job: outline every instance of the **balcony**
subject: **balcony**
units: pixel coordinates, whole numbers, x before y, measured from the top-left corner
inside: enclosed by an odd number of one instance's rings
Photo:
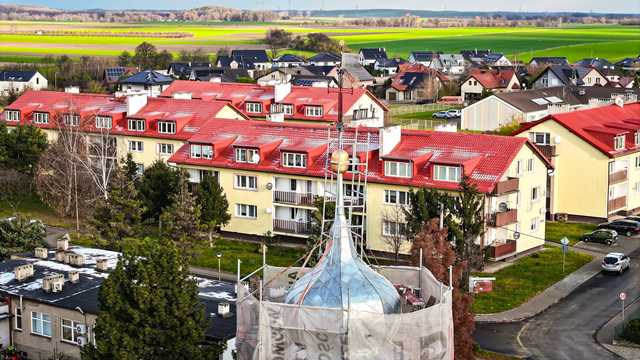
[[[545,157],[549,160],[550,160],[557,155],[556,149],[556,145],[536,145],[536,146]]]
[[[503,212],[497,212],[489,215],[488,221],[488,225],[492,227],[500,227],[517,222],[517,209],[511,209]]]
[[[610,199],[608,202],[608,212],[610,213],[626,208],[627,204],[627,200],[625,195],[614,199]]]
[[[518,191],[519,187],[519,179],[517,178],[510,178],[507,180],[498,182],[496,185],[492,194],[495,195],[500,195],[512,192]]]
[[[278,232],[283,233],[297,235],[311,235],[313,231],[312,224],[311,222],[307,222],[292,220],[278,219],[274,219],[273,224],[274,232]]]
[[[516,254],[517,244],[516,240],[508,240],[504,243],[498,244],[494,244],[490,245],[488,249],[489,255],[489,259],[493,261],[498,261]]]
[[[627,171],[626,169],[615,172],[609,174],[609,185],[613,185],[619,183],[627,181]]]
[[[297,205],[314,206],[314,198],[313,194],[309,193],[301,193],[289,191],[274,190],[274,202],[279,203]]]

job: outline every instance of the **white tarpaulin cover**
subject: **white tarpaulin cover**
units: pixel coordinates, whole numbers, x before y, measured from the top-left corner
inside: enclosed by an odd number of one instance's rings
[[[404,306],[404,313],[387,315],[358,311],[282,304],[282,292],[292,284],[299,268],[280,268],[267,266],[264,270],[264,286],[262,292],[262,302],[244,286],[238,286],[237,307],[237,340],[238,360],[336,360],[340,359],[359,360],[453,360],[453,331],[451,290],[436,280],[428,270],[408,267],[378,267],[378,271],[393,283],[422,289],[422,297],[426,302],[433,296],[430,307],[411,312]]]

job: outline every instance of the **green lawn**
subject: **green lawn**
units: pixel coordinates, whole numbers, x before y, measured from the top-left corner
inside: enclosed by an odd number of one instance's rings
[[[40,200],[38,196],[32,193],[28,193],[21,201],[18,206],[17,212],[32,219],[38,219],[48,225],[68,228],[73,226],[74,222],[73,219],[69,219],[58,216],[55,212]],[[14,213],[10,206],[6,203],[0,201],[0,217],[5,217],[12,216]]]
[[[559,243],[563,237],[567,237],[570,241],[570,245],[575,245],[583,234],[590,232],[596,229],[597,225],[589,223],[554,222],[547,222],[546,225],[545,237],[547,241]]]
[[[562,274],[562,252],[560,248],[548,247],[542,251],[518,260],[513,264],[493,274],[476,274],[483,276],[496,277],[492,293],[476,294],[473,306],[474,312],[480,314],[496,313],[515,308],[592,260],[590,255],[570,251],[567,255],[565,272]]]

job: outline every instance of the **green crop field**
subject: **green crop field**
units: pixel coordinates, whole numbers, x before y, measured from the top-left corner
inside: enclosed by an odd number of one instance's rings
[[[462,49],[487,48],[504,53],[515,59],[527,60],[532,56],[563,55],[574,61],[586,57],[604,57],[615,60],[640,54],[640,27],[622,26],[581,26],[558,28],[446,28],[439,29],[377,28],[367,29],[351,27],[321,26],[312,24],[272,23],[179,23],[111,24],[105,23],[0,21],[0,61],[25,60],[32,61],[35,56],[67,54],[73,56],[87,55],[94,56],[114,56],[125,50],[132,51],[141,41],[148,41],[160,48],[176,53],[183,49],[200,47],[211,53],[222,47],[267,47],[261,42],[266,30],[273,27],[283,28],[296,34],[322,32],[344,41],[347,46],[356,51],[364,47],[384,47],[390,55],[406,57],[411,50],[438,50],[448,52],[457,52]]]

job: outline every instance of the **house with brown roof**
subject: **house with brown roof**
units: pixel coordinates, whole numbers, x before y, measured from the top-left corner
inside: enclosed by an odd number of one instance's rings
[[[464,101],[469,103],[479,100],[487,92],[497,93],[502,92],[507,92],[521,89],[521,84],[514,70],[486,69],[472,69],[461,85],[461,95]]]
[[[446,75],[441,72],[418,63],[415,64],[408,63],[399,65],[399,72],[392,77],[392,82],[385,92],[385,97],[388,102],[410,102],[433,101],[437,99],[438,92],[449,79]]]

